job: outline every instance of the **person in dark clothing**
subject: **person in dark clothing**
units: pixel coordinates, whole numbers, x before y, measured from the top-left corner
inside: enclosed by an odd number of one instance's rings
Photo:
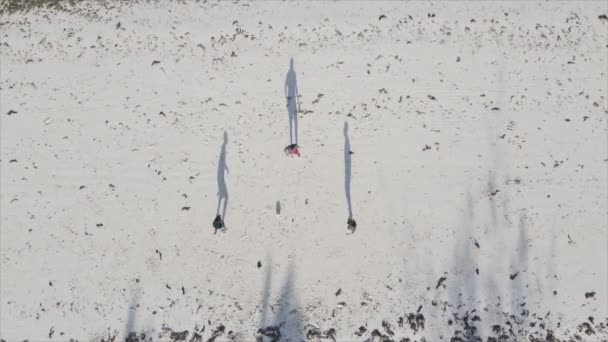
[[[353,233],[354,233],[357,227],[357,224],[355,220],[351,218],[348,218],[347,223],[347,229]]]
[[[218,214],[215,218],[213,222],[213,227],[215,228],[215,232],[217,232],[218,229],[222,229],[225,227],[222,219],[220,215]]]

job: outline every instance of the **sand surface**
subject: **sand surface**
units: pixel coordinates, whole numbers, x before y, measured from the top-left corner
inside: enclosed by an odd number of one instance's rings
[[[84,3],[67,12],[43,9],[1,16],[0,85],[0,338],[9,341],[120,341],[130,336],[131,341],[457,341],[606,341],[608,332],[608,18],[607,1],[532,2],[524,1],[385,2],[275,1],[245,2],[136,2]],[[284,154],[295,118],[301,157]],[[218,194],[226,204],[225,229],[215,232],[212,223],[218,208]],[[347,229],[349,194],[356,231]],[[299,106],[286,100],[285,94],[296,94]]]

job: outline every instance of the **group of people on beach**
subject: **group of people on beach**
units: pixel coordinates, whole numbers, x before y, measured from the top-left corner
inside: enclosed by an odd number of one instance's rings
[[[283,149],[284,153],[288,156],[301,156],[298,143],[298,132],[297,113],[300,111],[299,96],[293,58],[290,58],[290,66],[285,80],[284,91],[289,120],[290,144]],[[226,229],[224,220],[225,216],[228,197],[227,189],[224,178],[224,173],[228,171],[225,154],[226,153],[227,133],[224,131],[224,141],[222,145],[218,166],[218,204],[215,218],[212,223],[216,233],[218,229]],[[347,222],[348,230],[354,233],[356,226],[356,221],[352,218],[352,213],[350,197],[350,157],[351,153],[347,132],[347,124],[345,124],[345,169],[346,173],[345,182],[345,187],[348,204],[349,214]],[[220,208],[223,200],[223,214],[220,214]]]

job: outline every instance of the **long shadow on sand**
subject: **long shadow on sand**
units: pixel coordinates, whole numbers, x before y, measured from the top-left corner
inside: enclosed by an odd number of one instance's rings
[[[302,320],[300,316],[296,290],[294,289],[295,277],[294,264],[290,262],[285,280],[281,290],[280,296],[276,304],[270,304],[271,292],[272,271],[271,266],[271,258],[266,259],[264,287],[262,293],[261,312],[259,324],[259,328],[256,335],[256,342],[302,341],[306,340]],[[268,318],[270,312],[272,319]],[[270,319],[273,322],[269,323]]]
[[[289,121],[290,144],[298,145],[298,128],[297,115],[299,108],[299,94],[298,90],[296,74],[294,68],[294,61],[292,57],[290,60],[290,67],[286,75],[284,87],[284,92],[287,102],[288,117]]]
[[[454,311],[453,339],[465,341],[482,341],[484,335],[490,340],[497,341],[539,338],[543,336],[539,331],[534,332],[533,328],[537,322],[530,323],[530,319],[537,313],[530,314],[531,307],[527,306],[529,278],[529,260],[526,209],[518,209],[519,221],[515,230],[510,218],[512,214],[509,201],[508,172],[504,158],[507,152],[501,144],[498,129],[504,126],[503,118],[499,116],[487,120],[488,145],[491,159],[489,166],[486,197],[489,208],[487,223],[475,218],[475,209],[469,188],[467,191],[464,214],[459,241],[454,252],[454,264],[452,269],[463,274],[462,284],[454,283],[449,288],[449,303]],[[478,254],[481,247],[475,236],[475,226],[486,226],[485,233],[476,237],[493,244],[500,243],[502,248],[498,253],[500,260],[489,264],[495,267],[504,267],[507,263],[509,274],[499,273],[504,278],[497,278],[493,269],[480,269]],[[499,64],[497,71],[497,107],[503,107],[503,98],[506,88],[504,70]]]
[[[226,164],[226,149],[228,141],[228,134],[224,130],[223,141],[220,152],[218,163],[217,173],[218,195],[218,201],[216,213],[216,221],[219,216],[225,225],[226,212],[228,200],[228,192],[225,179],[225,173],[230,172]],[[221,217],[220,214],[220,208],[222,208],[222,200],[223,202],[223,207]]]
[[[141,289],[137,288],[132,290],[130,302],[128,307],[127,318],[125,325],[124,335],[124,342],[149,342],[153,341],[152,335],[151,331],[144,329],[138,332],[134,329],[137,321],[137,312],[139,309],[139,304]],[[108,342],[112,342],[115,341],[115,336],[113,337],[108,337]],[[103,338],[101,342],[106,342]]]
[[[354,233],[356,226],[356,222],[353,217],[352,205],[351,198],[351,174],[352,164],[350,140],[348,133],[348,123],[345,121],[343,131],[344,139],[344,168],[345,176],[344,181],[345,193],[347,202],[348,210],[348,217],[347,222],[349,230],[350,230]]]

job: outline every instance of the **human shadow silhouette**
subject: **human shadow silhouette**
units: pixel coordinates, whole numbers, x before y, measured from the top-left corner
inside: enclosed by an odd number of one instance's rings
[[[298,131],[297,114],[299,110],[299,95],[296,76],[294,68],[294,61],[292,57],[290,60],[290,67],[287,73],[284,86],[284,91],[287,102],[287,106],[289,122],[290,145],[298,145]]]
[[[350,141],[348,133],[348,122],[345,121],[343,131],[345,141],[344,144],[344,156],[345,178],[345,193],[347,202],[348,210],[348,220],[347,218],[348,229],[354,233],[356,226],[356,222],[353,217],[352,209],[351,194],[351,172],[352,162],[351,157],[352,153],[350,145]]]
[[[213,224],[214,228],[218,229],[225,228],[225,223],[226,211],[228,200],[228,192],[225,180],[225,173],[230,172],[226,164],[226,148],[228,141],[228,135],[226,131],[224,131],[223,139],[223,143],[221,148],[220,153],[218,164],[217,174],[218,192],[218,201],[216,213],[216,217]],[[220,208],[222,208],[222,213],[220,216]]]

